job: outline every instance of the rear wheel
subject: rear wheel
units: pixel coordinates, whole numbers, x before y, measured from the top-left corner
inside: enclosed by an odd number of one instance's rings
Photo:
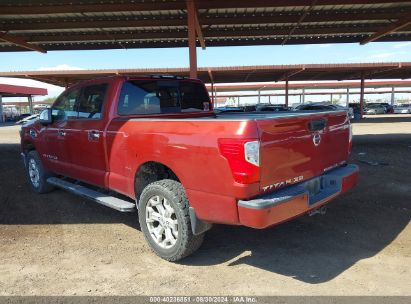
[[[33,150],[28,153],[26,157],[26,169],[28,177],[31,187],[35,192],[40,193],[47,193],[53,190],[54,188],[53,186],[47,183],[47,178],[51,176],[51,174],[45,171],[39,156],[37,152]]]
[[[155,253],[162,258],[169,261],[177,261],[191,254],[201,246],[205,234],[197,235],[193,235],[191,228],[189,213],[189,203],[182,186],[179,182],[172,180],[162,180],[150,184],[144,189],[140,197],[139,204],[139,219],[141,228],[148,243]]]

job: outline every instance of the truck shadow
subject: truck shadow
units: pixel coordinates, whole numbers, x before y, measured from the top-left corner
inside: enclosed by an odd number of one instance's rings
[[[362,166],[359,185],[350,192],[332,202],[326,216],[303,217],[278,226],[263,230],[257,230],[240,227],[217,225],[207,233],[205,242],[198,252],[180,262],[181,266],[206,266],[225,264],[229,267],[248,265],[279,274],[312,284],[317,284],[331,280],[362,260],[374,256],[390,244],[407,225],[411,218],[409,203],[411,196],[411,177],[407,172],[411,165],[411,160],[401,156],[410,151],[406,141],[401,146],[363,143],[354,148],[352,161]],[[30,191],[19,157],[18,144],[0,144],[0,225],[8,225],[102,223],[121,223],[139,230],[137,214],[123,214],[60,190],[44,195],[37,195]],[[388,166],[381,167],[367,165],[360,162],[359,150],[379,159],[388,156]],[[389,179],[394,183],[383,183]]]
[[[411,122],[411,115],[403,114],[391,114],[387,115],[381,115],[383,116],[375,115],[366,115],[365,119],[357,120],[353,120],[352,123],[355,124],[379,123],[394,123],[407,122]]]
[[[208,232],[205,243],[198,253],[184,260],[181,264],[188,265],[206,266],[226,263],[230,267],[237,267],[241,265],[249,265],[296,279],[311,284],[317,284],[331,280],[362,260],[372,257],[389,245],[407,226],[411,219],[411,209],[409,205],[411,198],[411,177],[409,170],[411,163],[409,156],[411,140],[408,134],[395,134],[384,136],[357,136],[350,162],[360,165],[360,175],[359,184],[349,192],[330,203],[327,214],[323,216],[318,215],[311,217],[305,216],[284,224],[263,230],[218,225]],[[369,160],[372,165],[362,161]]]
[[[370,201],[357,200],[354,193],[348,194],[333,202],[325,216],[304,217],[281,225],[264,230],[254,230],[243,227],[217,226],[208,232],[207,239],[198,253],[184,260],[182,264],[187,265],[206,266],[227,263],[229,267],[235,267],[241,265],[248,265],[296,279],[311,284],[316,284],[329,281],[362,260],[374,256],[392,242],[410,221],[410,212],[407,213],[399,207],[394,209],[390,206],[383,206]]]
[[[79,197],[59,189],[47,194],[35,194],[30,188],[20,156],[19,144],[0,144],[0,225],[24,225],[47,224],[110,223],[123,223],[134,228],[139,229],[139,227],[136,213],[124,214]]]

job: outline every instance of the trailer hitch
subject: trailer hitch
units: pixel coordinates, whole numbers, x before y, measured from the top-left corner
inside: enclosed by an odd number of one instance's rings
[[[313,210],[308,213],[309,216],[313,216],[317,214],[321,215],[325,215],[327,210],[327,206],[322,206],[318,208]]]

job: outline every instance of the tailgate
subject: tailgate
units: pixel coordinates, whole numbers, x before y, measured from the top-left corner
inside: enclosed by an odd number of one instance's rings
[[[271,191],[312,178],[312,177],[323,174],[326,171],[341,164],[347,160],[349,153],[349,121],[346,112],[340,110],[339,112],[305,113],[291,117],[269,118],[260,120],[256,120],[259,130],[261,145],[260,151],[261,185],[262,190],[267,191]]]

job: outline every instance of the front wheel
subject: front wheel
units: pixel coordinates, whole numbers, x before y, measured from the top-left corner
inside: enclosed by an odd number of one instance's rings
[[[31,187],[35,192],[40,193],[47,193],[53,190],[54,188],[53,186],[47,183],[47,179],[51,175],[45,171],[38,154],[36,151],[30,151],[26,157],[26,170]]]
[[[146,239],[150,246],[157,255],[168,261],[177,261],[195,252],[201,245],[205,234],[197,235],[193,235],[191,228],[189,213],[189,203],[182,186],[179,182],[172,180],[162,180],[150,184],[144,189],[140,197],[139,205],[138,209],[140,225]]]

